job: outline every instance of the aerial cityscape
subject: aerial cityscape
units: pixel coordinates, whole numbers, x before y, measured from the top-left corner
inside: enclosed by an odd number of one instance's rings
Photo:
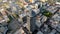
[[[0,0],[0,34],[60,34],[60,0]]]

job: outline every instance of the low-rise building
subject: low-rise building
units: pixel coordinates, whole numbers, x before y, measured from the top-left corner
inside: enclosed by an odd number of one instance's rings
[[[38,15],[36,19],[36,24],[39,29],[40,27],[47,19],[47,17],[45,16],[40,16]]]
[[[52,19],[58,21],[60,21],[60,15],[58,14],[54,14],[56,15],[52,16]]]
[[[38,31],[37,34],[44,34],[40,31]]]
[[[52,13],[56,12],[57,10],[57,8],[53,6],[49,6],[49,7],[45,9]]]
[[[49,34],[51,31],[47,24],[44,24],[41,28],[41,32],[43,32],[43,34]],[[48,30],[49,30],[49,31],[48,32]]]
[[[22,27],[15,32],[12,34],[26,34],[22,28]]]
[[[4,28],[4,26],[0,24],[0,32],[4,34],[6,34],[6,33],[8,29],[6,25]]]
[[[49,34],[55,34],[56,32],[57,31],[53,29]]]
[[[9,20],[9,19],[6,13],[6,10],[2,8],[0,11],[2,15],[2,16],[7,23]]]
[[[60,31],[60,25],[59,23],[56,29],[59,33]]]

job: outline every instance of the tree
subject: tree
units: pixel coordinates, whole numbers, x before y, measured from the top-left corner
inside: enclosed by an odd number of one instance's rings
[[[52,16],[52,13],[46,10],[44,10],[44,12],[42,14],[48,17]]]

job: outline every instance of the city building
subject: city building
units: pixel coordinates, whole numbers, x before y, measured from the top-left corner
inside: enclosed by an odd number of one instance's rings
[[[48,0],[39,0],[42,2],[46,2]]]
[[[57,31],[53,29],[49,34],[55,34],[56,32]]]
[[[8,22],[9,20],[9,19],[6,13],[6,10],[2,9],[0,10],[2,11],[0,11],[5,21]]]
[[[41,30],[42,33],[43,31],[43,34],[49,34],[51,31],[47,24],[45,24],[41,27],[40,31]],[[48,30],[49,30],[49,31],[48,32]]]
[[[0,0],[0,34],[60,34],[60,1],[58,0]]]
[[[44,34],[40,31],[38,31],[37,34]]]
[[[6,34],[7,31],[8,29],[7,26],[4,25],[4,26],[0,24],[0,31],[2,34]],[[5,27],[4,27],[5,26]]]
[[[60,21],[60,17],[59,14],[54,14],[56,15],[52,16],[52,19],[58,21]]]
[[[57,10],[57,8],[53,6],[49,6],[49,7],[45,9],[52,13],[55,13]]]
[[[39,15],[41,16],[38,15],[36,19],[36,24],[39,29],[40,27],[47,19],[47,18],[48,17],[44,16]]]
[[[15,32],[12,34],[26,34],[22,28],[22,27]]]

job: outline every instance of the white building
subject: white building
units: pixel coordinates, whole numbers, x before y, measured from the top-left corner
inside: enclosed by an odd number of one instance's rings
[[[60,6],[60,0],[55,0],[57,5],[58,3]]]

